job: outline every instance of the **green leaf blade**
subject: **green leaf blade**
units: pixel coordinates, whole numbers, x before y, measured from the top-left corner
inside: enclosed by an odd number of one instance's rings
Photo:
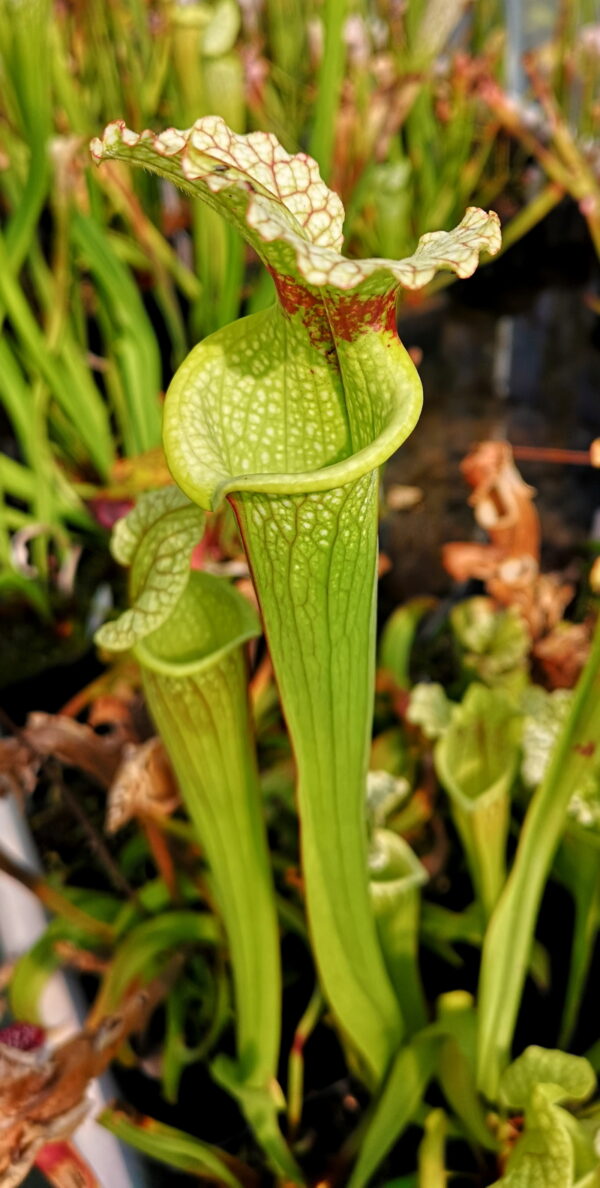
[[[593,646],[575,691],[571,705],[555,745],[544,778],[529,805],[512,868],[487,930],[482,957],[479,996],[478,1081],[481,1091],[491,1100],[495,1099],[501,1074],[508,1059],[532,946],[537,917],[549,869],[565,828],[568,808],[573,792],[584,783],[595,763],[600,722],[600,629],[597,625]]]

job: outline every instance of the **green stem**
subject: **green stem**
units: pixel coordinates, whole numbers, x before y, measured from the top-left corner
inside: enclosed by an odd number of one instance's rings
[[[421,1102],[428,1084],[434,1074],[440,1043],[440,1039],[432,1029],[426,1029],[400,1050],[394,1061],[382,1092],[346,1145],[343,1155],[352,1156],[358,1151],[356,1163],[348,1182],[348,1188],[365,1188],[370,1183],[379,1165],[392,1148],[400,1135],[409,1124]]]
[[[316,1026],[324,1007],[324,1002],[320,989],[316,985],[308,1004],[296,1029],[288,1063],[288,1083],[287,1087],[288,1105],[288,1122],[290,1135],[294,1135],[297,1131],[301,1121],[304,1093],[304,1048],[306,1043]]]

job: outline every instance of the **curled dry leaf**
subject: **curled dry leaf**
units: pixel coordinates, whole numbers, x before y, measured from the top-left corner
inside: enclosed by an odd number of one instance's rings
[[[87,719],[88,725],[96,730],[100,727],[109,727],[112,731],[120,733],[123,744],[138,741],[139,737],[135,714],[139,714],[141,699],[137,693],[132,693],[126,697],[107,693],[95,699],[90,707]]]
[[[489,595],[501,606],[515,606],[525,621],[534,640],[544,636],[559,623],[566,607],[573,597],[574,589],[555,575],[541,575],[539,571],[540,555],[540,523],[534,504],[535,490],[523,481],[514,463],[511,446],[503,441],[486,441],[477,445],[463,461],[461,470],[472,491],[469,501],[478,524],[488,534],[490,543],[452,542],[442,549],[442,561],[447,571],[455,580],[464,581],[474,577],[485,582]]]
[[[500,441],[488,441],[480,443],[462,462],[461,470],[468,484],[473,489],[468,503],[473,507],[476,521],[489,534],[492,545],[502,550],[505,557],[530,557],[539,564],[540,552],[540,529],[539,518],[533,502],[536,493],[534,488],[525,483],[515,465],[509,443]]]
[[[17,738],[0,739],[0,794],[10,792],[22,797],[31,794],[35,788],[40,768],[44,760],[52,758],[65,765],[75,767],[90,776],[104,788],[108,789],[111,785],[119,765],[124,742],[132,738],[133,730],[130,716],[111,703],[93,714],[90,719],[94,725],[110,725],[115,728],[108,733],[99,734],[88,724],[82,723],[64,714],[55,715],[37,711],[29,715],[25,726]]]
[[[109,833],[114,833],[135,817],[146,817],[165,816],[170,814],[180,805],[180,796],[170,764],[161,740],[157,736],[140,745],[127,744],[123,752],[122,760],[109,791],[106,821],[106,828]]]
[[[77,767],[106,788],[110,786],[119,762],[122,745],[122,738],[119,732],[99,735],[88,725],[66,716],[37,712],[29,715],[22,737],[30,746],[35,755],[55,758],[65,765]]]
[[[502,606],[514,605],[525,621],[534,640],[539,640],[560,623],[564,612],[574,595],[576,589],[569,583],[563,582],[558,574],[537,574],[526,579],[525,574],[519,577],[515,576],[508,562],[504,562],[499,568],[499,572],[488,581],[487,586],[490,595]]]
[[[103,1019],[94,1028],[86,1028],[54,1048],[46,1045],[40,1028],[30,1029],[23,1042],[23,1024],[0,1031],[0,1183],[3,1188],[16,1188],[36,1161],[38,1154],[46,1145],[66,1138],[74,1132],[88,1112],[87,1088],[92,1079],[103,1073],[128,1037],[143,1028],[154,1008],[170,987],[170,976],[155,979],[145,990],[133,992],[125,1001],[120,1011]]]
[[[442,562],[446,570],[455,581],[464,582],[472,578],[487,582],[498,569],[503,557],[502,551],[491,545],[472,542],[450,542],[442,547]]]
[[[591,629],[588,623],[563,623],[558,624],[546,636],[535,643],[533,653],[544,672],[546,683],[550,689],[569,689],[574,687],[577,681],[589,654],[591,643]]]

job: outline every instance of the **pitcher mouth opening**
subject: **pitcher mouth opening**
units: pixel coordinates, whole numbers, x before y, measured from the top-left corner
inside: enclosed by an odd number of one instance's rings
[[[242,474],[231,478],[216,486],[211,500],[211,510],[217,510],[225,498],[240,493],[260,493],[276,495],[308,494],[331,490],[347,485],[382,465],[403,443],[414,429],[419,419],[422,407],[422,397],[419,380],[419,389],[408,406],[391,419],[383,431],[368,445],[341,461],[308,472]]]
[[[327,491],[345,486],[378,468],[400,447],[413,431],[419,419],[423,403],[422,385],[416,369],[409,379],[403,382],[402,391],[387,422],[377,436],[367,445],[344,458],[311,470],[293,471],[261,471],[240,473],[225,477],[206,470],[198,459],[197,471],[201,481],[196,481],[189,462],[184,471],[181,465],[175,464],[171,466],[178,485],[192,501],[217,512],[226,498],[235,499],[236,494],[300,495]]]

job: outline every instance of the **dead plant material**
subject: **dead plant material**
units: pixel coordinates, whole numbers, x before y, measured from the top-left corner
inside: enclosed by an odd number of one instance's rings
[[[27,739],[38,753],[55,757],[64,765],[76,767],[104,787],[110,786],[119,762],[123,740],[118,730],[102,735],[95,732],[91,726],[62,715],[43,714],[38,712],[29,715],[25,733]]]
[[[461,463],[461,470],[466,481],[473,490],[468,502],[474,509],[476,522],[488,532],[492,544],[503,552],[504,556],[517,558],[531,557],[535,563],[539,563],[540,551],[540,527],[538,514],[533,504],[535,489],[524,482],[514,463],[511,446],[508,442],[496,441],[481,442]]]
[[[90,915],[75,904],[56,887],[35,872],[19,863],[0,844],[0,872],[17,881],[39,899],[48,910],[62,916],[80,929],[109,943],[113,942],[113,930],[109,924]]]
[[[119,763],[123,740],[119,731],[99,735],[89,725],[74,720],[68,716],[34,712],[29,715],[25,726],[16,738],[0,740],[0,773],[17,785],[30,791],[35,785],[41,761],[50,757],[67,766],[75,767],[92,777],[103,789],[110,787]]]
[[[12,794],[21,802],[35,790],[41,760],[37,759],[20,739],[13,737],[0,739],[0,795]]]
[[[95,726],[107,724],[113,727],[126,725],[129,733],[133,730],[132,738],[136,732],[133,728],[135,716],[135,709],[139,702],[140,675],[137,663],[130,656],[126,656],[109,665],[106,670],[72,697],[61,709],[59,713],[76,719],[87,710],[89,724]],[[106,705],[113,705],[115,711],[110,717],[97,708]]]
[[[156,818],[170,815],[180,805],[180,796],[173,772],[161,740],[156,736],[139,745],[129,743],[124,747],[120,764],[110,788],[107,807],[106,828],[108,833],[115,833],[134,818]]]
[[[543,670],[546,683],[551,689],[566,688],[573,688],[587,659],[590,647],[591,629],[588,623],[569,623],[561,622],[543,638],[534,644],[533,655]]]
[[[102,1185],[73,1143],[61,1140],[46,1144],[39,1152],[35,1161],[36,1168],[42,1172],[47,1182],[55,1188],[102,1188]]]
[[[16,1188],[36,1161],[37,1155],[45,1145],[70,1137],[89,1111],[87,1092],[90,1082],[104,1072],[130,1035],[143,1029],[154,1009],[168,991],[180,964],[176,961],[163,976],[157,978],[144,989],[133,991],[125,1000],[119,1012],[103,1018],[96,1026],[85,1027],[77,1034],[53,1048],[42,1042],[42,1033],[36,1035],[30,1044],[20,1044],[18,1028],[6,1028],[0,1035],[0,1181],[2,1188]]]
[[[108,959],[97,954],[88,949],[84,949],[67,940],[56,940],[53,946],[55,952],[60,959],[61,964],[83,973],[89,973],[99,975],[103,975],[108,968],[110,963]]]
[[[95,730],[105,727],[110,729],[114,733],[120,733],[122,741],[125,745],[139,741],[138,729],[135,721],[136,713],[139,709],[139,700],[136,696],[125,699],[121,696],[106,694],[95,699],[90,707],[87,719],[88,725]]]
[[[488,535],[490,543],[452,542],[442,549],[442,563],[454,580],[463,581],[474,578],[484,581],[488,593],[498,605],[516,607],[526,623],[533,641],[541,640],[556,628],[574,594],[574,587],[554,574],[540,574],[540,522],[534,503],[535,489],[524,482],[515,465],[511,445],[501,441],[485,441],[476,446],[461,464],[461,470],[472,491],[469,501],[478,524]]]
[[[41,767],[47,759],[79,769],[106,790],[110,788],[117,774],[125,747],[140,742],[135,717],[137,693],[129,685],[124,689],[104,692],[99,689],[91,692],[86,704],[67,706],[61,714],[32,712],[23,728],[14,728],[14,736],[0,739],[0,794],[10,792],[22,799],[34,791]],[[82,708],[88,708],[87,724],[76,720],[71,711],[81,712]],[[103,734],[97,728],[106,728]]]
[[[34,772],[43,767],[49,778],[57,788],[63,801],[80,826],[88,840],[91,849],[103,866],[113,885],[132,901],[136,900],[135,894],[108,850],[100,833],[88,816],[77,797],[64,779],[62,764],[77,766],[93,778],[103,788],[109,788],[119,762],[123,741],[118,732],[111,735],[98,735],[88,726],[63,715],[33,714],[29,716],[26,726],[22,728],[13,723],[6,711],[0,706],[0,721],[29,754],[27,770]],[[3,869],[8,860],[7,856],[2,856]],[[40,890],[33,887],[34,893],[40,895]]]

